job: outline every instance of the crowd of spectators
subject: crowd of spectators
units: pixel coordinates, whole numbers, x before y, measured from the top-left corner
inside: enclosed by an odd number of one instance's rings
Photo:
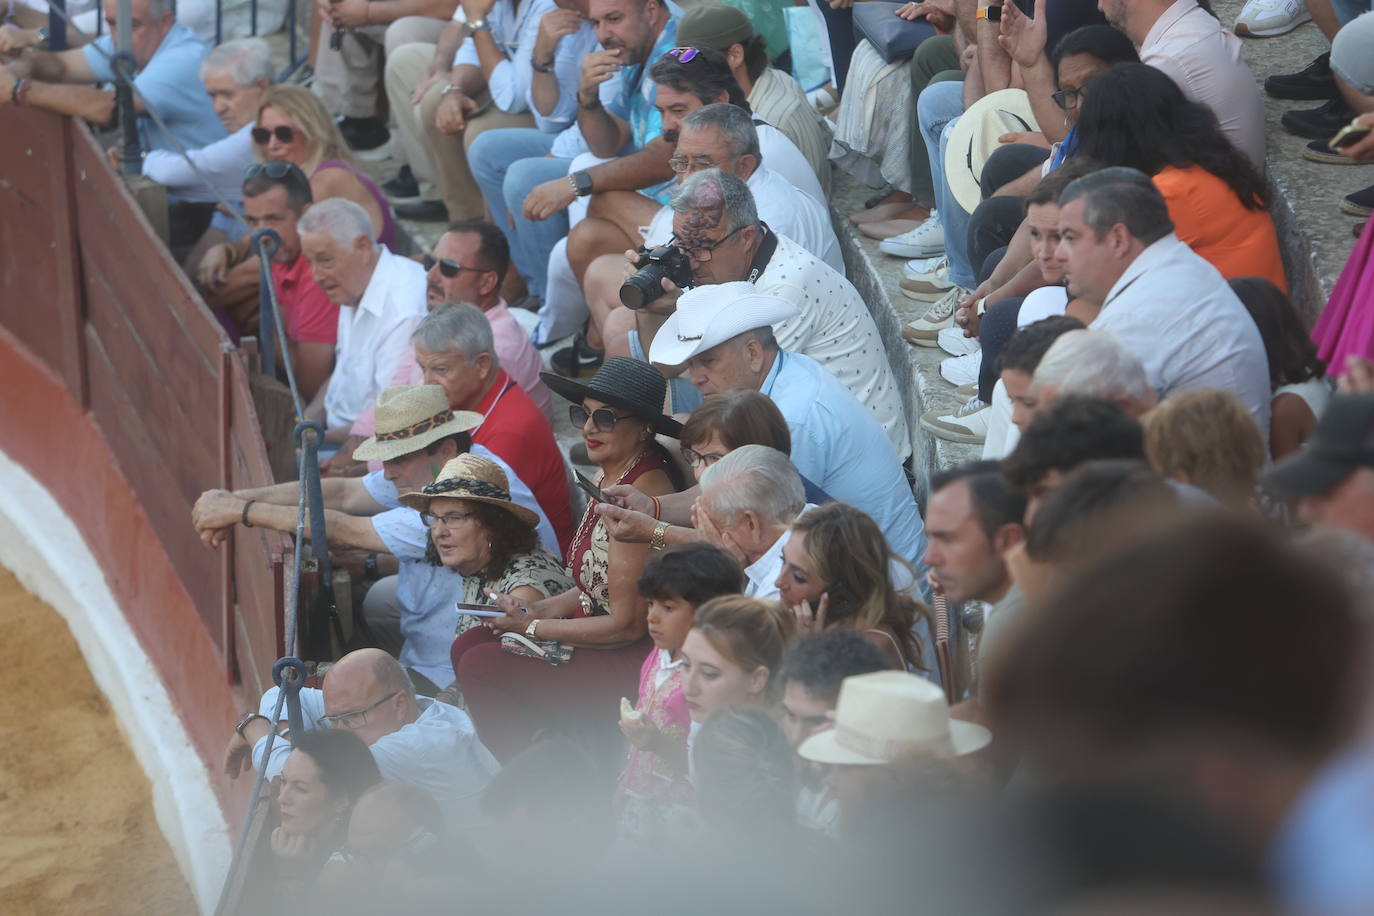
[[[362,627],[301,697],[304,733],[274,720],[276,687],[230,729],[223,768],[272,780],[271,826],[254,858],[261,910],[500,909],[843,911],[937,906],[952,912],[1362,912],[1374,907],[1370,663],[1374,561],[1374,230],[1367,226],[1315,329],[1291,299],[1266,176],[1264,98],[1236,37],[1280,35],[1312,17],[1333,47],[1304,71],[1265,79],[1269,96],[1324,102],[1281,118],[1316,163],[1374,160],[1373,16],[1355,0],[1250,0],[1231,29],[1199,0],[919,0],[901,6],[814,0],[797,20],[750,0],[340,0],[318,3],[312,84],[276,84],[268,43],[244,37],[210,48],[161,0],[132,0],[143,174],[167,187],[182,265],[231,335],[260,333],[258,229],[277,233],[269,272],[306,414],[324,428],[321,467],[327,546],[354,582]],[[876,193],[849,221],[904,264],[899,292],[923,305],[900,338],[949,354],[939,368],[960,406],[918,414],[925,434],[982,447],[982,459],[928,475],[880,324],[847,272],[828,197],[840,171]],[[52,53],[12,3],[0,28],[0,102],[111,122],[111,38]],[[295,533],[300,483],[201,494],[191,524],[210,550],[244,526]],[[429,252],[407,258],[397,219],[446,224]],[[805,34],[820,42],[827,80],[798,83]],[[364,166],[388,155],[405,165],[385,182]],[[708,880],[668,889],[666,863]],[[1366,187],[1341,207],[1367,217],[1374,193]],[[570,423],[581,440],[565,457],[553,431]]]

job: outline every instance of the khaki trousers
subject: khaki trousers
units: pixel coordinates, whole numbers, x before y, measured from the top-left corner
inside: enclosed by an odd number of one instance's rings
[[[447,134],[435,127],[435,117],[447,80],[442,80],[429,90],[418,105],[411,105],[409,99],[420,77],[433,58],[434,44],[401,46],[387,56],[387,92],[409,164],[421,185],[421,195],[425,200],[441,199],[447,208],[450,220],[481,219],[486,213],[484,199],[468,165],[467,148],[483,132],[494,129],[536,126],[529,112],[510,114],[491,106],[469,120],[463,133]]]
[[[389,56],[397,47],[416,42],[435,43],[447,20],[414,16],[397,19],[388,25],[379,25],[343,31],[340,50],[333,50],[329,45],[332,28],[327,22],[322,24],[318,41],[313,90],[332,115],[365,118],[378,116],[384,56]]]

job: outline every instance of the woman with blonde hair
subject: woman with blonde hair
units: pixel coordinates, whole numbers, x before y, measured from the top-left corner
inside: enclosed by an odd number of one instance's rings
[[[919,618],[929,627],[929,609],[895,587],[892,580],[892,564],[895,558],[881,530],[870,516],[848,504],[832,503],[807,511],[792,525],[792,533],[783,548],[783,567],[775,583],[784,602],[808,629],[818,632],[840,625],[859,632],[878,648],[891,668],[906,671],[911,665],[924,670],[921,645],[912,629]]]
[[[252,136],[258,158],[264,161],[286,161],[297,165],[309,177],[314,202],[337,197],[351,200],[364,208],[372,220],[378,242],[391,248],[395,239],[395,221],[389,203],[375,183],[358,168],[334,122],[318,98],[308,90],[295,85],[277,85],[269,90],[259,110]]]
[[[682,652],[685,662],[684,694],[694,730],[723,707],[753,705],[771,708],[781,694],[780,668],[785,650],[796,630],[792,615],[778,603],[731,595],[712,599],[696,609],[692,628],[684,641]]]
[[[1259,474],[1265,463],[1267,452],[1261,432],[1246,408],[1230,391],[1201,388],[1183,391],[1172,395],[1143,416],[1145,452],[1150,465],[1160,476],[1200,488],[1224,505],[1237,510],[1253,510]]]

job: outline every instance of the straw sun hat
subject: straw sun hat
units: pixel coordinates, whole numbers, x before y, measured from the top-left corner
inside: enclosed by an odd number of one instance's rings
[[[814,735],[799,745],[798,752],[803,758],[821,763],[851,765],[882,765],[908,754],[924,754],[941,757],[959,756],[979,750],[991,741],[991,733],[981,725],[951,719],[943,690],[917,675],[896,671],[884,671],[846,678],[842,683],[835,713],[835,728]]]
[[[416,492],[399,496],[401,504],[421,512],[427,512],[433,497],[455,498],[492,505],[510,513],[528,528],[535,529],[539,521],[538,514],[511,501],[507,476],[499,466],[489,459],[465,452],[446,463],[435,481]]]
[[[376,399],[375,422],[376,434],[359,445],[352,455],[358,461],[387,461],[407,455],[448,436],[474,429],[482,422],[482,415],[471,411],[453,411],[441,386],[394,386],[381,392]]]

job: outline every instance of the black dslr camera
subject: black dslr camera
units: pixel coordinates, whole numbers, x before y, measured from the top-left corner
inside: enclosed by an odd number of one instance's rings
[[[690,264],[686,254],[673,244],[667,244],[650,249],[640,248],[635,273],[625,280],[620,289],[619,296],[622,304],[631,309],[640,309],[663,295],[662,281],[665,277],[681,288],[690,288],[694,283]]]

